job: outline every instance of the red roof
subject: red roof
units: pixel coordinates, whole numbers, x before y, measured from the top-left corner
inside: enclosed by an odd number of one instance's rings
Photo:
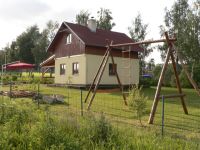
[[[111,31],[99,29],[96,30],[96,32],[92,32],[88,27],[82,25],[70,23],[68,22],[63,22],[53,41],[52,41],[47,50],[48,52],[48,50],[52,51],[53,50],[51,47],[55,41],[59,39],[58,37],[59,33],[65,29],[66,29],[66,27],[79,37],[86,45],[87,46],[91,46],[106,47],[108,43],[108,41],[113,41],[113,44],[129,43],[134,42],[132,39],[125,34],[123,33]],[[143,49],[138,45],[136,45],[132,47],[133,52],[134,51],[143,51]]]
[[[34,64],[30,64],[21,62],[18,62],[10,65],[8,65],[4,68],[8,70],[12,70],[25,69],[30,69],[34,68],[35,65]]]
[[[107,46],[108,42],[107,40],[111,41],[112,39],[113,43],[113,44],[128,43],[135,42],[125,34],[124,33],[116,32],[105,30],[100,29],[96,29],[96,32],[91,32],[89,28],[85,26],[71,23],[66,22],[64,23],[75,32],[79,38],[80,38],[84,41],[86,45],[93,46],[99,46],[103,47]],[[134,48],[135,51],[139,51],[142,50],[141,47],[140,47],[136,45]]]

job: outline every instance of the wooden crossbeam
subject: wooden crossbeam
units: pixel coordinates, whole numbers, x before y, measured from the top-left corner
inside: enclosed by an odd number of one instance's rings
[[[165,95],[159,96],[159,99],[162,99],[162,96],[164,96],[164,98],[170,98],[183,97],[187,95],[184,94],[168,94],[170,95]]]
[[[130,46],[144,44],[148,44],[157,43],[166,42],[166,39],[161,39],[159,40],[150,40],[137,42],[127,43],[119,44],[115,44],[109,46],[111,47],[115,47]],[[169,41],[172,42],[177,40],[174,38],[170,38]]]

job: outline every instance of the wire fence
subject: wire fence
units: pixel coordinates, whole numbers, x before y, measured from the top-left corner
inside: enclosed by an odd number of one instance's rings
[[[35,85],[16,83],[9,84],[11,85],[3,85],[3,91],[20,91],[24,89],[27,91],[32,91],[36,94],[49,95],[62,95],[64,100],[65,104],[61,105],[57,105],[41,104],[37,107],[45,107],[45,105],[50,106],[53,114],[57,116],[64,116],[66,113],[72,115],[79,122],[81,118],[93,116],[98,117],[103,114],[116,128],[128,128],[127,132],[132,129],[135,130],[143,128],[154,131],[158,134],[162,135],[170,135],[176,137],[185,137],[200,140],[200,98],[196,95],[192,89],[184,89],[184,93],[187,95],[185,99],[187,104],[189,115],[185,115],[179,98],[171,99],[164,99],[164,103],[162,103],[162,100],[159,102],[155,118],[154,125],[148,125],[148,120],[151,107],[155,90],[155,88],[143,89],[144,95],[149,97],[148,98],[145,115],[141,119],[142,125],[137,117],[136,112],[128,105],[127,107],[124,103],[123,98],[121,93],[118,89],[106,90],[98,90],[95,98],[92,104],[90,109],[88,111],[88,104],[90,99],[85,103],[85,98],[88,91],[82,88],[71,88],[66,86],[62,87],[50,87],[45,85],[33,84]],[[164,88],[164,92],[163,95],[171,92],[172,88]],[[28,98],[24,98],[28,101],[32,100],[32,96]],[[11,101],[17,100],[21,98],[12,98]],[[130,97],[127,94],[128,101]],[[4,96],[0,96],[3,98]]]

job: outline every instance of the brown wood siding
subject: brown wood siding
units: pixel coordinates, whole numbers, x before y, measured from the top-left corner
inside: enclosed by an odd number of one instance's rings
[[[85,51],[86,54],[101,55],[103,56],[105,54],[106,50],[106,48],[100,47],[86,46]],[[124,53],[124,55],[123,55],[121,50],[119,49],[113,49],[112,52],[113,56],[116,57],[122,57],[129,58],[129,52]],[[134,51],[130,53],[130,58],[138,59],[138,52],[134,52]]]
[[[74,35],[72,33],[72,42],[70,44],[66,44],[66,38],[68,34],[69,33],[63,32],[61,33],[60,33],[59,37],[56,41],[54,45],[55,45],[54,48],[55,57],[57,58],[62,57],[68,56],[75,55],[83,54],[85,50],[85,46],[83,42]]]

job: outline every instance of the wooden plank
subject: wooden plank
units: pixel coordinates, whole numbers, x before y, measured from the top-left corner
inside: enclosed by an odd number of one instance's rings
[[[149,119],[148,123],[151,124],[153,124],[155,114],[159,100],[159,99],[161,88],[163,81],[165,72],[167,68],[170,56],[170,48],[168,48],[166,57],[164,65],[162,69],[161,73],[157,87],[153,103]]]
[[[92,90],[92,88],[93,88],[97,78],[101,69],[107,55],[109,50],[109,47],[108,47],[105,54],[104,55],[99,68],[93,80],[92,84],[91,84],[88,92],[84,101],[86,103],[89,96]]]
[[[118,73],[116,69],[114,69],[115,71],[115,73],[119,86],[122,93],[123,98],[125,105],[129,105],[127,103],[125,94],[123,92],[123,87],[120,80]],[[113,66],[115,64],[114,59],[112,55],[112,52],[110,52],[110,54]]]
[[[136,42],[129,43],[117,44],[111,44],[110,47],[114,47],[129,46],[138,45],[142,44],[146,44],[157,43],[166,42],[166,39],[161,39],[159,40],[151,40]],[[170,42],[175,41],[177,40],[174,38],[171,39],[169,39]]]
[[[104,71],[110,55],[110,50],[111,50],[109,46],[108,48],[108,52],[105,59],[103,64],[101,68],[100,74],[98,75],[97,82],[95,86],[93,94],[88,105],[88,108],[87,109],[89,110],[92,104],[94,98],[96,94],[97,89],[102,77]]]
[[[171,94],[167,95],[163,95],[165,99],[166,98],[170,98],[183,97],[187,95],[184,94]],[[162,99],[162,96],[159,96],[159,99]]]
[[[167,41],[167,43],[170,48],[170,54],[172,62],[173,67],[176,80],[176,83],[179,94],[182,94],[182,91],[179,78],[177,71],[175,60],[172,50],[172,45],[169,39],[168,34],[169,33],[165,32],[165,36]],[[186,113],[184,114],[188,114],[188,111],[186,106],[185,101],[183,97],[180,97],[184,112]]]

